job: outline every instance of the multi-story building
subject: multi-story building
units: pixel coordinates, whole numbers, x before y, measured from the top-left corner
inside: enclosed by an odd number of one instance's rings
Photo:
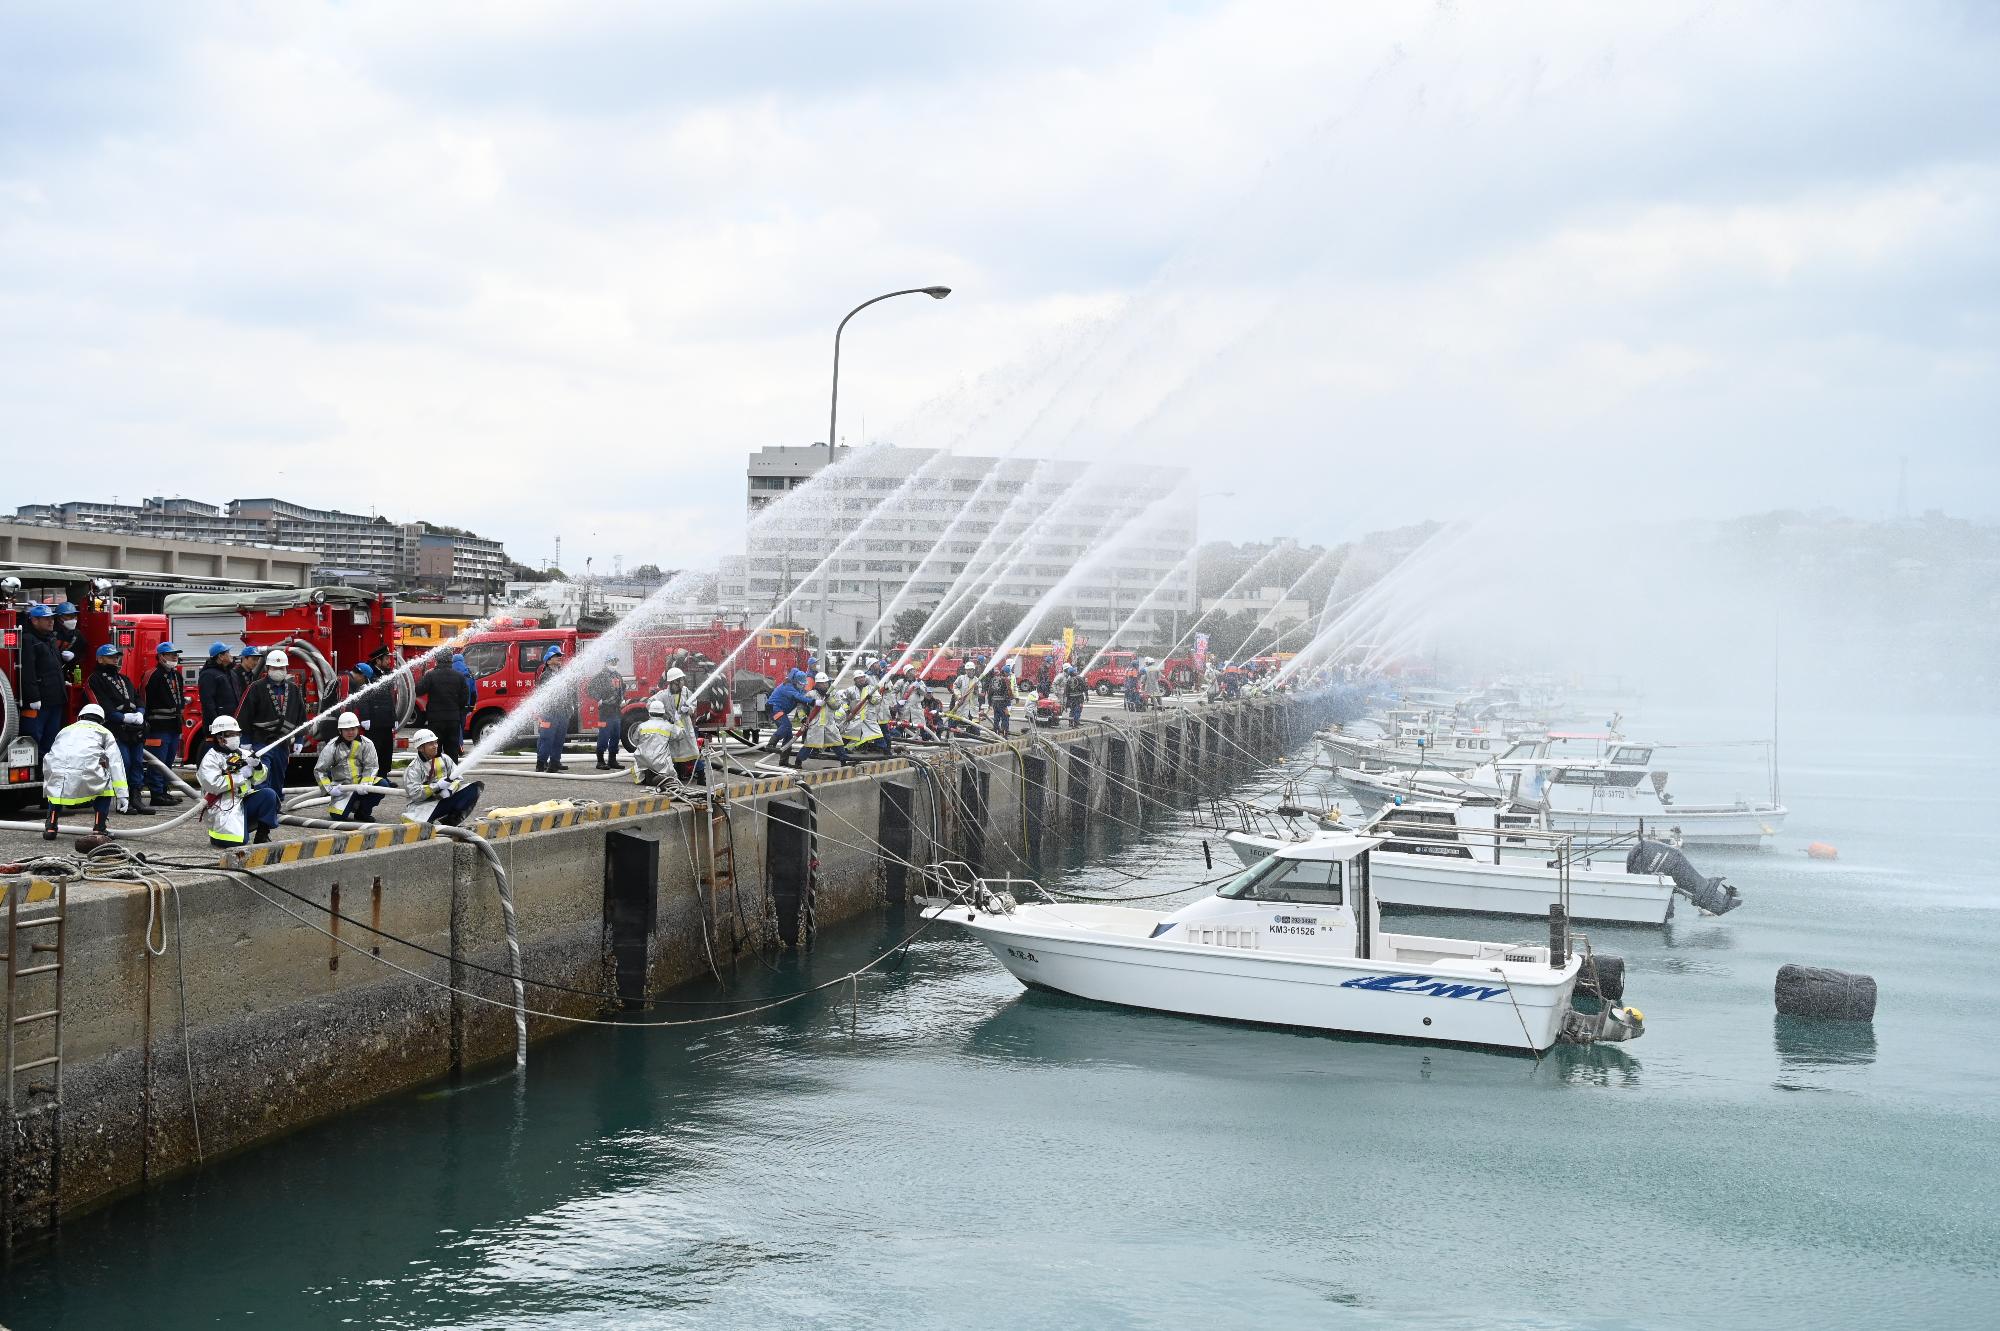
[[[1196,500],[1185,469],[1136,464],[984,457],[879,445],[867,448],[767,447],[750,456],[747,473],[748,535],[744,562],[726,561],[720,583],[721,601],[761,616],[789,600],[790,617],[829,638],[857,641],[898,610],[928,610],[964,598],[1064,613],[1085,636],[1100,642],[1122,627],[1126,642],[1160,641],[1193,612]],[[770,506],[804,489],[778,509]]]
[[[387,586],[424,581],[443,587],[498,585],[512,569],[502,544],[456,528],[421,523],[397,524],[384,517],[317,508],[270,497],[233,500],[222,506],[184,498],[149,497],[137,505],[83,501],[18,506],[17,519],[39,525],[151,536],[163,539],[260,546],[310,552],[320,557],[315,575],[321,582],[345,582]]]

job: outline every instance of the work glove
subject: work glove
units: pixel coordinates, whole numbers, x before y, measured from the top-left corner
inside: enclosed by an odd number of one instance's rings
[[[341,798],[353,792],[354,787],[346,784],[337,783],[327,786],[327,793],[334,798]]]
[[[61,659],[66,663],[74,660],[74,655],[71,651],[65,650],[61,652]]]
[[[121,715],[122,719],[126,724],[135,726],[143,724],[144,716],[143,712],[128,712]]]
[[[25,701],[22,705],[24,711],[39,713],[40,705],[38,701]]]
[[[372,720],[363,720],[361,724],[361,729],[365,732],[370,731],[372,724]]]

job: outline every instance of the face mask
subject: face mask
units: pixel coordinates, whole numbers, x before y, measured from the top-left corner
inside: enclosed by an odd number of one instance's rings
[[[79,621],[75,618],[63,618],[60,622],[65,629],[73,629],[77,627]]]
[[[282,682],[288,678],[288,670],[283,667],[272,667],[267,670],[268,677],[275,681]]]

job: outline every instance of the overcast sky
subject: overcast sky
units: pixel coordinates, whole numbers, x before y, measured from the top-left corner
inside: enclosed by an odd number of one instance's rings
[[[561,534],[566,563],[704,565],[741,542],[744,453],[824,437],[831,326],[856,301],[893,287],[947,283],[951,299],[885,302],[849,326],[843,382],[844,439],[1183,462],[1199,470],[1206,536],[1336,539],[1381,526],[1512,508],[1560,527],[1566,506],[1699,514],[1818,504],[1882,516],[1907,453],[1912,507],[2000,517],[2000,9],[1988,4],[1496,4],[714,3],[30,4],[0,1],[0,433],[8,458],[0,501],[268,494],[473,527],[539,564]]]

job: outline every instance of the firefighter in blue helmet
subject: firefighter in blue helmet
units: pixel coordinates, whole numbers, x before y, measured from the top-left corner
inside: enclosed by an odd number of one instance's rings
[[[79,611],[75,604],[65,600],[55,607],[55,636],[61,650],[65,676],[73,683],[82,683],[85,666],[85,645],[79,626]]]
[[[123,673],[121,649],[108,642],[97,649],[95,668],[88,681],[89,692],[104,712],[103,727],[111,733],[118,748],[122,767],[127,776],[128,788],[120,794],[121,812],[134,816],[147,816],[152,813],[139,798],[146,769],[142,755],[145,735],[144,703],[139,688]]]
[[[772,737],[763,747],[769,751],[778,751],[792,738],[792,714],[804,704],[813,682],[804,670],[794,668],[769,696],[766,706],[767,711],[774,719]]]
[[[38,603],[28,607],[28,631],[23,636],[20,680],[21,732],[34,740],[44,761],[62,729],[65,720],[67,696],[60,642],[55,635],[55,614],[47,605]]]
[[[552,645],[546,650],[537,678],[536,691],[540,696],[536,725],[537,771],[560,772],[567,770],[561,760],[570,725],[571,710],[567,682],[558,678],[567,660],[559,645]]]

